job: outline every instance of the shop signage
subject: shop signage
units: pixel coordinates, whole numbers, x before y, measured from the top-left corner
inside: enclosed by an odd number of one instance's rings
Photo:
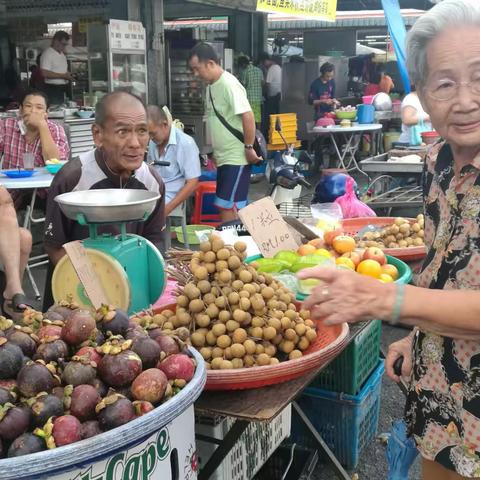
[[[261,11],[271,13],[281,13],[298,17],[311,18],[319,20],[335,22],[336,18],[336,14],[337,0],[257,0],[257,11]]]
[[[49,477],[50,480],[172,480],[180,479],[191,480],[197,479],[198,463],[194,441],[194,431],[193,408],[189,409],[171,423],[152,435],[141,444],[116,453],[109,457],[91,465],[53,477]]]
[[[267,258],[271,257],[281,250],[296,250],[298,245],[288,225],[282,218],[271,197],[266,197],[253,203],[239,211],[239,216],[242,221],[255,241],[262,255]]]
[[[110,43],[111,49],[126,50],[134,50],[145,51],[146,39],[145,30],[141,22],[117,20],[110,20],[109,27]]]

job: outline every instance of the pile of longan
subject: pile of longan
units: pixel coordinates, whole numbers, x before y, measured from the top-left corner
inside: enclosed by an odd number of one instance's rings
[[[216,369],[234,369],[277,364],[282,360],[299,358],[317,338],[314,322],[309,319],[309,312],[304,310],[298,312],[294,303],[295,295],[268,274],[259,274],[255,268],[244,263],[246,244],[240,241],[235,243],[234,247],[226,246],[220,237],[212,235],[209,240],[201,243],[199,252],[194,253],[190,264],[193,280],[185,285],[182,294],[177,297],[177,308],[175,314],[169,314],[169,323],[174,327],[189,327],[191,332],[190,339],[192,345],[198,349],[207,363],[207,368]]]

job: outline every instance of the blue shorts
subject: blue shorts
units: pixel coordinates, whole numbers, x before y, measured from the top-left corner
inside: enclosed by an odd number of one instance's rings
[[[217,176],[216,195],[214,203],[219,209],[230,210],[235,209],[240,209],[246,206],[250,181],[251,165],[223,165],[217,168]]]

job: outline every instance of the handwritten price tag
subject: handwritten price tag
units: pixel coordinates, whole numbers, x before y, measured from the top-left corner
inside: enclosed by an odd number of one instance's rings
[[[239,211],[239,216],[245,226],[255,241],[263,256],[267,258],[272,257],[278,252],[282,250],[296,250],[299,246],[287,224],[283,219],[277,209],[273,201],[270,197],[266,197],[253,203]]]

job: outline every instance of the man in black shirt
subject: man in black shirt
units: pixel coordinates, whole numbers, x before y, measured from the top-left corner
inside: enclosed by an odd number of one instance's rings
[[[143,189],[161,194],[153,213],[145,222],[131,222],[127,224],[127,232],[140,235],[151,241],[158,248],[162,246],[165,232],[165,188],[163,182],[156,171],[143,161],[149,138],[146,109],[140,99],[126,92],[115,92],[104,96],[96,106],[95,123],[92,128],[93,136],[96,148],[83,154],[67,163],[56,175],[49,190],[44,235],[45,249],[54,266],[66,254],[62,244],[75,240],[80,240],[88,237],[88,228],[80,225],[63,214],[58,204],[54,200],[57,195],[68,192],[95,189],[110,189],[114,188]],[[107,225],[98,229],[99,233],[120,233],[116,225]]]

